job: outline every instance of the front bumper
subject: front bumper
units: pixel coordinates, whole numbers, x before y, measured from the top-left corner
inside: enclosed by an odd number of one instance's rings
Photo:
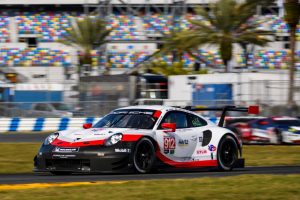
[[[38,153],[34,159],[34,167],[33,171],[38,172],[62,172],[85,173],[120,172],[128,172],[132,171],[132,155],[134,144],[132,143],[121,143],[110,147],[100,146],[74,147],[75,148],[65,147],[58,147],[50,145],[43,145]]]

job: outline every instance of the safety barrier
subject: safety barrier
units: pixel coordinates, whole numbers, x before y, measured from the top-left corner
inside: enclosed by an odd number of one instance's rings
[[[97,122],[100,118],[89,117],[87,118],[0,118],[0,132],[7,132],[28,131],[45,131],[66,130],[71,130],[80,129],[84,123],[93,123]]]
[[[0,118],[0,132],[8,132],[29,131],[35,132],[40,131],[46,131],[67,130],[72,130],[81,129],[83,124],[86,123],[95,123],[101,118],[89,117],[87,118]],[[216,122],[217,122],[218,118],[210,118],[211,121]]]

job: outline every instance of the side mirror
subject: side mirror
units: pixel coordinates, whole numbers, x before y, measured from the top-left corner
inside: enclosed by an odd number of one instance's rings
[[[92,127],[92,124],[90,123],[85,123],[84,125],[83,123],[83,128],[86,129],[88,129]]]
[[[176,130],[176,124],[174,123],[163,123],[162,126],[163,129],[167,129],[169,130],[165,130],[163,131],[167,133],[170,132],[175,132]]]

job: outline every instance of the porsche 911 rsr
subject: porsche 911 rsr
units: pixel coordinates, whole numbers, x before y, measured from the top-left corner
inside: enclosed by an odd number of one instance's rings
[[[135,171],[141,173],[148,173],[153,170],[163,167],[186,168],[195,168],[210,167],[217,168],[221,170],[231,170],[235,167],[244,167],[244,161],[242,158],[242,144],[233,132],[222,127],[224,120],[226,110],[245,111],[249,109],[243,109],[226,106],[218,126],[210,121],[195,113],[192,108],[181,109],[181,108],[158,106],[135,106],[115,110],[110,113],[93,125],[89,124],[84,125],[85,129],[76,131],[70,130],[56,132],[47,137],[41,147],[34,159],[34,171],[39,172],[50,172],[54,174],[83,173],[120,172],[126,172]]]

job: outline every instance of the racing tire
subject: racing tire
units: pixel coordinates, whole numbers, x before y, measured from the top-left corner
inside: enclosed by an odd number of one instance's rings
[[[234,134],[235,132],[235,134],[239,140],[240,140],[244,139],[242,138],[242,134],[239,132],[241,131],[239,131],[235,128],[231,129],[230,129]]]
[[[147,138],[143,138],[137,142],[133,155],[133,163],[135,170],[139,173],[144,173],[142,174],[149,173],[152,171],[156,159],[155,154],[155,148],[151,140]]]
[[[283,142],[283,140],[282,133],[278,130],[275,131],[275,137],[276,135],[275,140],[275,144],[282,144]]]
[[[67,172],[55,171],[51,171],[50,173],[54,175],[62,176],[65,175],[71,175],[71,172]]]
[[[238,146],[235,139],[230,135],[225,135],[221,140],[218,146],[217,156],[218,164],[218,169],[221,171],[230,171],[235,167],[238,160]]]

